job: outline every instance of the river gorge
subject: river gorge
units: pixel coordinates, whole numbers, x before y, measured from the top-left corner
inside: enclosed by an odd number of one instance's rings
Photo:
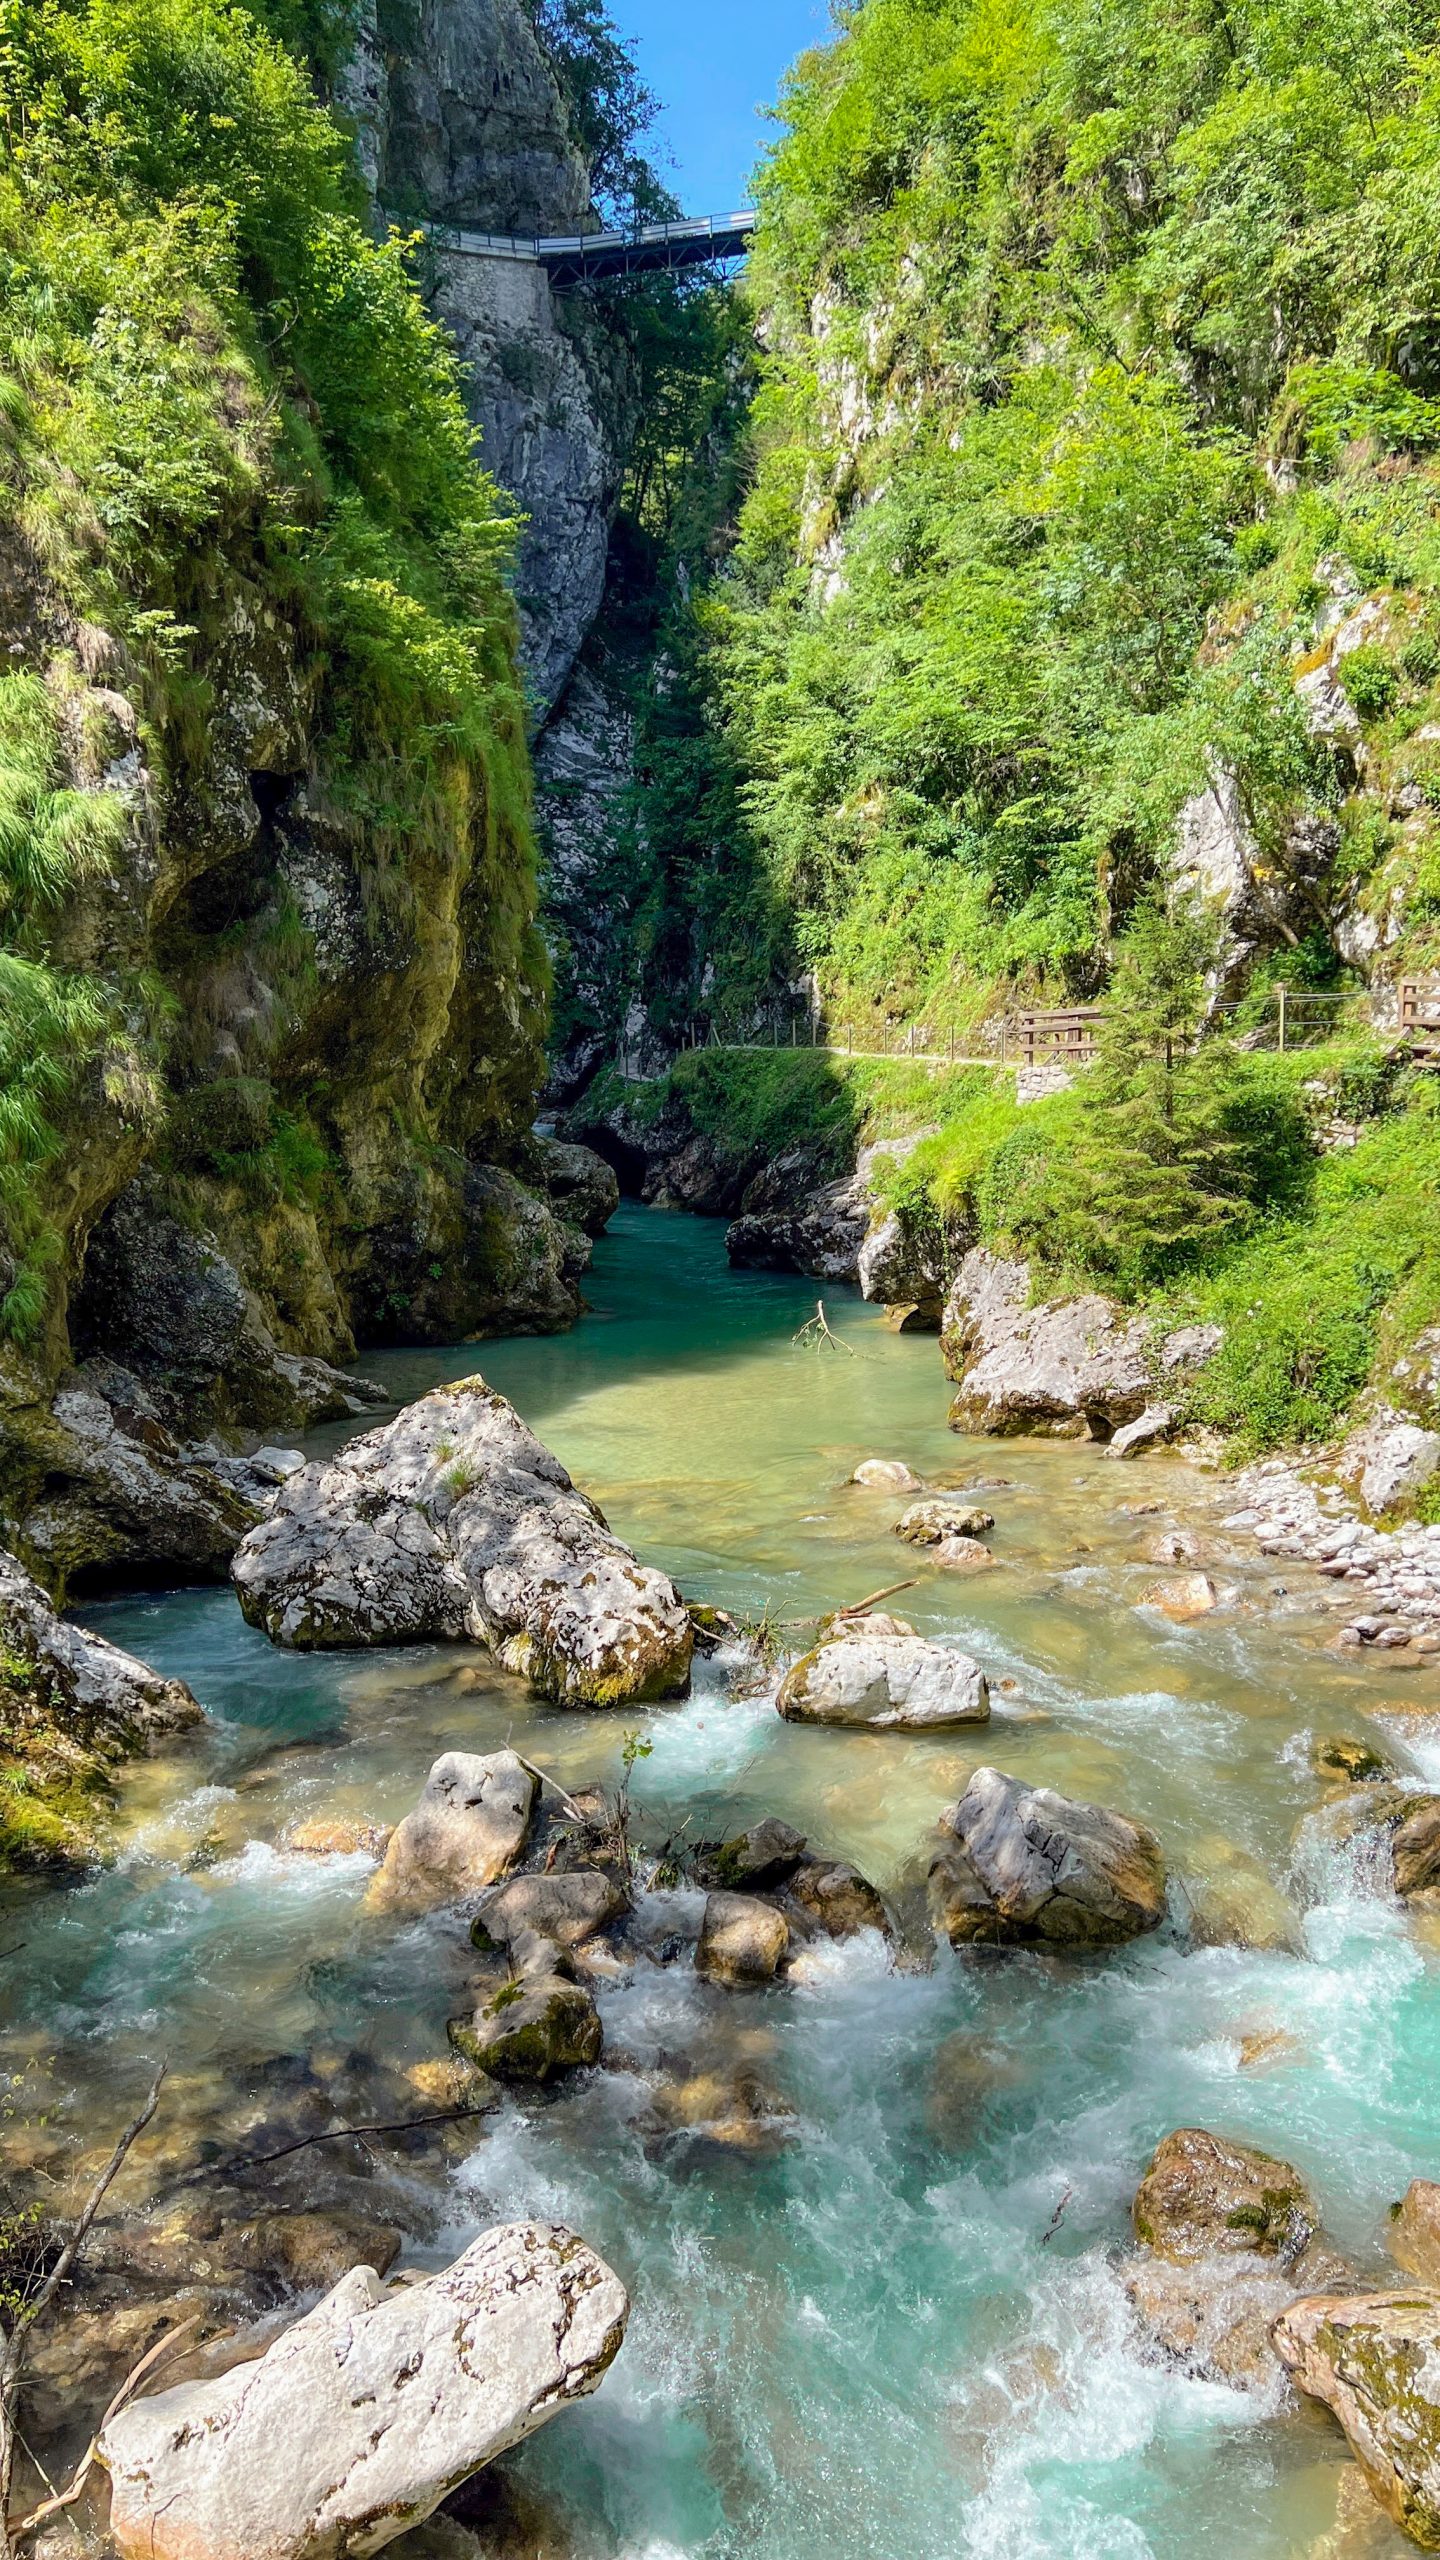
[[[808,1952],[783,1984],[739,1992],[699,1979],[682,1945],[700,1899],[682,1880],[641,1893],[634,1944],[593,1983],[606,2030],[602,2065],[464,2120],[314,2147],[233,2180],[245,2204],[348,2206],[401,2233],[405,2266],[442,2266],[478,2229],[527,2217],[569,2224],[605,2255],[634,2297],[629,2337],[603,2389],[505,2466],[526,2530],[504,2550],[649,2560],[888,2560],[903,2549],[945,2560],[1349,2560],[1411,2547],[1376,2507],[1336,2519],[1346,2447],[1325,2415],[1286,2396],[1278,2366],[1259,2390],[1192,2378],[1147,2347],[1120,2280],[1135,2186],[1164,2134],[1200,2124],[1281,2155],[1307,2176],[1335,2245],[1383,2284],[1388,2206],[1433,2165],[1433,2075],[1440,2056],[1440,1937],[1317,1835],[1314,1746],[1335,1733],[1364,1737],[1415,1777],[1440,1777],[1436,1675],[1333,1650],[1333,1590],[1226,1531],[1226,1477],[1171,1453],[1116,1465],[1093,1443],[967,1441],[950,1432],[933,1340],[897,1334],[850,1290],[825,1290],[833,1342],[796,1341],[816,1298],[801,1277],[730,1271],[716,1223],[626,1205],[596,1250],[587,1316],[565,1337],[491,1341],[481,1363],[645,1559],[792,1653],[821,1614],[914,1576],[891,1606],[984,1664],[994,1713],[981,1733],[855,1733],[783,1722],[754,1646],[732,1638],[679,1702],[612,1713],[545,1707],[468,1645],[297,1656],[246,1626],[230,1590],[145,1591],[90,1606],[83,1621],[194,1688],[207,1721],[126,1775],[112,1860],[82,1883],[18,1882],[6,1892],[9,1999],[1,2054],[20,2137],[55,2168],[103,2149],[130,2093],[167,2056],[164,2114],[125,2172],[159,2184],[158,2229],[218,2171],[334,2127],[423,2119],[474,1960],[460,1911],[402,1922],[362,1907],[376,1860],[363,1846],[315,1856],[283,1845],[300,1822],[394,1823],[440,1752],[518,1747],[566,1789],[616,1779],[627,1732],[651,1746],[632,1772],[641,1853],[779,1815],[874,1880],[902,1918],[898,1954],[871,1931]],[[1138,1815],[1160,1834],[1172,1875],[1169,1922],[1107,1956],[933,1948],[920,1893],[938,1818],[978,1762]],[[925,1480],[985,1486],[995,1569],[961,1578],[892,1536],[902,1497],[849,1479],[867,1456],[903,1459]],[[1238,1872],[1290,1886],[1301,1914],[1293,1949],[1190,1944],[1186,1880]],[[1214,1576],[1220,1605],[1186,1626],[1147,1603],[1178,1527]],[[370,1354],[360,1365],[398,1404],[477,1366],[474,1346]],[[86,2333],[83,2301],[37,2383],[56,2441],[92,2423],[88,2403],[57,2423]],[[438,2521],[392,2547],[445,2553]]]

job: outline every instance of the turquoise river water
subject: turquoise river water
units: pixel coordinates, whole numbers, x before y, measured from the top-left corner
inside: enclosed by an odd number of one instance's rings
[[[940,1954],[932,1971],[890,1968],[877,1944],[855,1940],[773,1993],[735,1995],[699,1983],[686,1965],[637,1964],[601,1993],[611,2066],[549,2097],[508,2101],[432,2164],[410,2259],[439,2264],[482,2225],[530,2213],[571,2222],[613,2261],[635,2296],[629,2340],[597,2399],[564,2414],[514,2460],[582,2560],[1348,2560],[1410,2549],[1383,2521],[1357,2540],[1334,2522],[1344,2443],[1326,2418],[1183,2377],[1143,2356],[1115,2270],[1135,2184],[1158,2137],[1195,2122],[1280,2150],[1311,2177],[1335,2240],[1379,2271],[1386,2209],[1413,2174],[1439,2175],[1440,1954],[1393,1907],[1312,1858],[1305,1867],[1305,1955],[1187,1951],[1169,1932],[1098,1964]],[[921,1584],[892,1605],[980,1655],[996,1684],[995,1719],[982,1735],[856,1736],[783,1724],[769,1688],[732,1697],[722,1663],[705,1666],[690,1699],[639,1718],[654,1748],[635,1778],[646,1827],[713,1834],[775,1811],[891,1889],[922,1873],[935,1818],[979,1759],[1136,1812],[1159,1829],[1174,1867],[1230,1841],[1284,1877],[1297,1824],[1321,1801],[1309,1747],[1324,1732],[1364,1731],[1440,1775],[1440,1686],[1326,1651],[1328,1586],[1277,1589],[1273,1567],[1226,1547],[1219,1486],[1176,1457],[1119,1468],[1089,1446],[958,1442],[933,1340],[899,1337],[846,1292],[826,1294],[841,1349],[797,1346],[813,1283],[727,1270],[719,1225],[626,1208],[595,1254],[591,1312],[570,1336],[370,1359],[398,1400],[483,1366],[635,1546],[697,1598],[795,1623],[914,1572]],[[120,1598],[87,1613],[109,1635],[192,1683],[211,1720],[126,1781],[117,1860],[90,1882],[19,1897],[6,2051],[42,2053],[66,2105],[102,2120],[161,2050],[197,2118],[280,2057],[358,2044],[400,2069],[440,2056],[467,1974],[464,1934],[450,1916],[401,1925],[364,1914],[365,1856],[300,1857],[277,1845],[295,1819],[323,1811],[392,1821],[411,1804],[437,1751],[516,1742],[565,1782],[615,1777],[626,1718],[547,1710],[463,1646],[301,1659],[272,1651],[222,1589]],[[846,1482],[865,1454],[901,1456],[927,1476],[994,1477],[996,1571],[961,1579],[919,1564],[892,1536],[899,1500]],[[657,2074],[744,2065],[793,2114],[792,2138],[766,2156],[656,2141],[648,2096]],[[1197,1523],[1223,1606],[1186,1628],[1145,1607],[1148,1543],[1175,1518]]]

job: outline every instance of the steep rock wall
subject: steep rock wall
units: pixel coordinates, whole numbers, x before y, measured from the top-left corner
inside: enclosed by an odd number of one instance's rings
[[[614,338],[577,297],[556,295],[539,267],[436,249],[432,266],[431,306],[450,331],[464,364],[469,412],[480,431],[482,460],[526,517],[515,572],[524,657],[535,727],[554,709],[601,604],[610,522],[618,499],[632,393],[625,357]],[[573,141],[561,90],[521,0],[423,0],[402,43],[386,42],[371,6],[363,19],[355,58],[342,81],[342,102],[355,124],[361,164],[380,214],[403,225],[408,218],[520,236],[574,233],[590,215],[588,170]]]

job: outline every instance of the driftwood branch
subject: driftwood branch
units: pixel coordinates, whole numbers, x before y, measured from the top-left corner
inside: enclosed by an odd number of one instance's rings
[[[873,1592],[859,1602],[843,1607],[834,1614],[845,1619],[862,1616],[881,1601],[917,1585],[917,1577],[908,1577]]]
[[[335,2127],[300,2138],[262,2154],[242,2156],[192,2172],[184,2183],[227,2177],[277,2162],[308,2147],[371,2135],[399,2134],[469,2118],[488,2112],[488,2105],[467,2105],[397,2121]]]
[[[543,1786],[549,1786],[565,1808],[576,1820],[584,1822],[589,1819],[577,1802],[554,1778],[522,1754],[516,1752],[522,1768]]]
[[[839,1338],[829,1325],[822,1300],[817,1300],[816,1314],[799,1328],[791,1339],[798,1346],[820,1349],[827,1344],[851,1357],[855,1356],[853,1347]]]
[[[131,2147],[155,2114],[168,2065],[161,2063],[143,2105],[119,2137],[110,2158],[92,2186],[63,2248],[32,2300],[22,2306],[0,2348],[0,2517],[7,2518],[15,2452],[14,2407],[21,2379],[29,2335],[68,2278],[102,2204]],[[8,2520],[2,2527],[7,2547],[12,2539]]]
[[[154,2343],[128,2373],[108,2405],[65,2490],[56,2491],[24,2517],[7,2521],[7,2537],[11,2548],[20,2538],[29,2536],[52,2517],[73,2505],[83,2492],[97,2455],[98,2445],[106,2427],[128,2401],[140,2383],[200,2322],[198,2312]]]

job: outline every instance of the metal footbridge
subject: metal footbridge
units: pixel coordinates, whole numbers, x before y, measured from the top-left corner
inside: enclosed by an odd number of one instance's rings
[[[735,260],[746,254],[757,217],[753,209],[743,209],[725,214],[656,224],[627,231],[602,231],[570,236],[501,235],[433,222],[416,224],[442,253],[470,255],[542,265],[556,286],[574,285],[591,279],[658,271],[672,271]]]

